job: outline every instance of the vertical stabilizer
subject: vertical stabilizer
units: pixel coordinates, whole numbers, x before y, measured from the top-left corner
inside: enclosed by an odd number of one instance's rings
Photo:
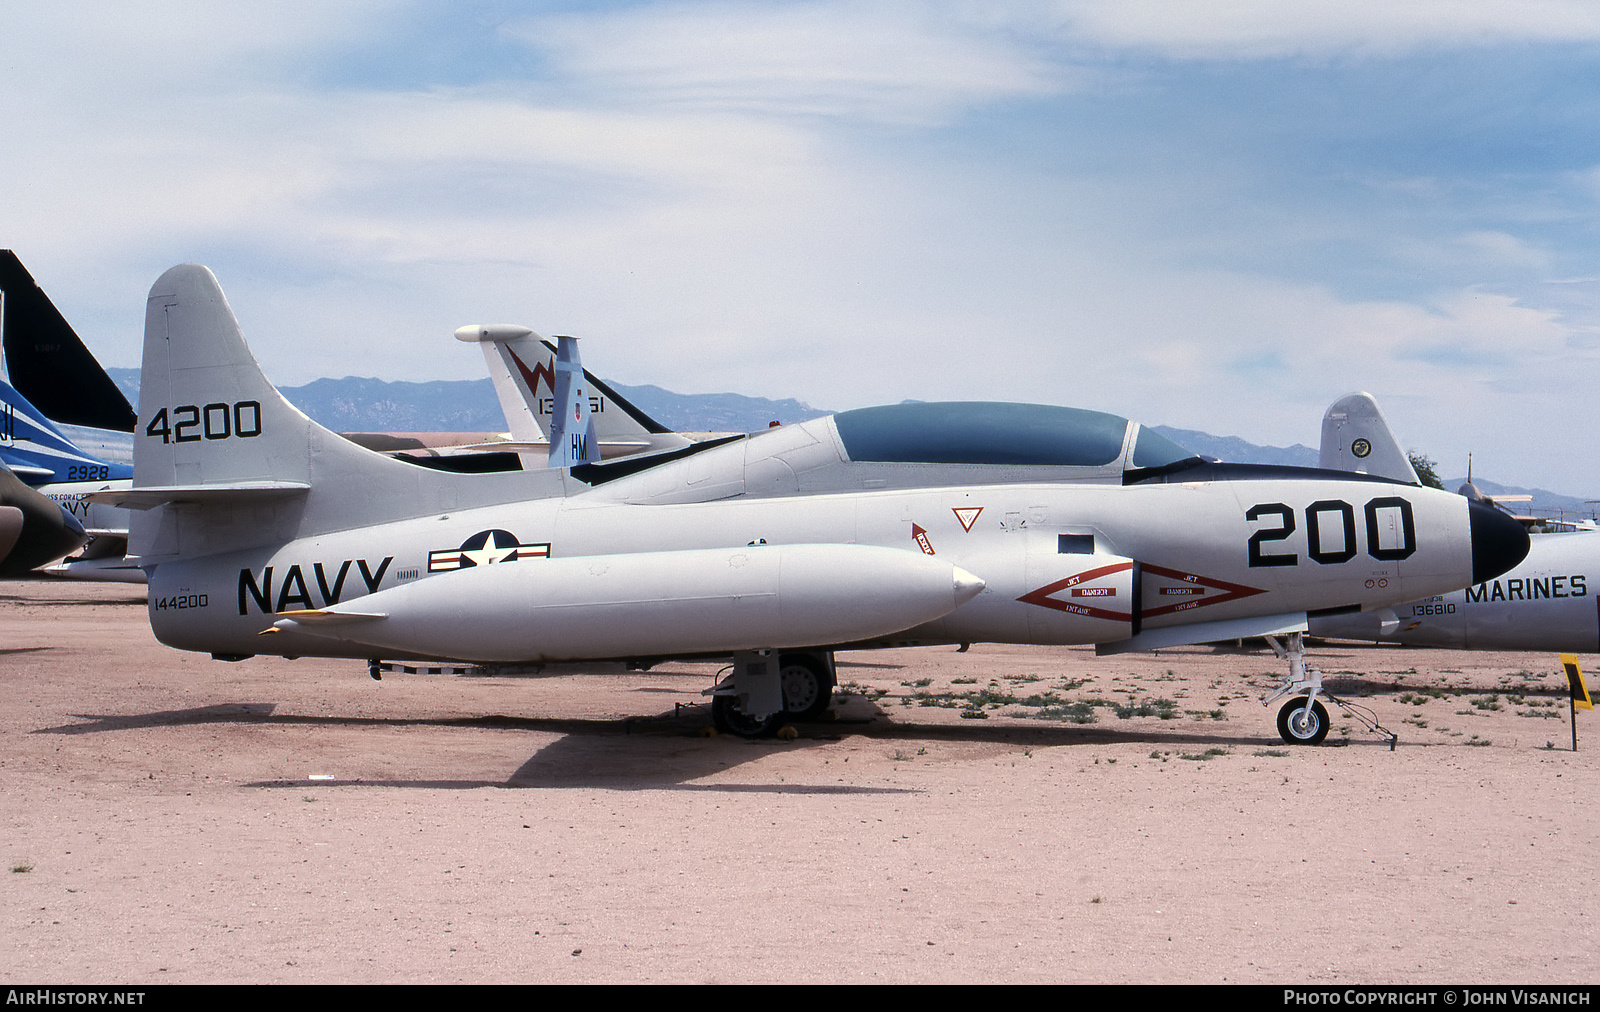
[[[600,456],[586,375],[579,360],[576,337],[557,336],[558,346],[554,369],[555,407],[551,417],[549,466],[566,468],[600,461]]]
[[[0,339],[11,385],[46,416],[57,424],[82,426],[117,432],[133,432],[136,418],[132,406],[11,250],[0,250]]]
[[[1398,444],[1374,398],[1368,393],[1352,393],[1341,398],[1329,407],[1323,418],[1320,451],[1320,466],[1325,469],[1362,473],[1411,484],[1421,483],[1407,455]]]
[[[10,385],[0,381],[0,461],[30,486],[75,481],[127,479],[131,474],[127,464],[109,462],[85,450],[59,429],[39,410]]]
[[[556,410],[555,377],[557,349],[528,328],[510,324],[468,325],[455,330],[456,339],[481,345],[495,390],[504,412],[512,439],[523,444],[548,441]],[[585,370],[581,374],[587,390],[600,456],[611,457],[690,445],[691,439],[673,432],[615,392],[611,387]],[[542,466],[544,462],[524,455],[523,468]]]
[[[511,324],[466,325],[454,331],[456,338],[464,342],[480,344],[497,397],[506,419],[511,440],[523,444],[536,444],[548,441],[548,405],[552,403],[554,386],[553,357],[538,335],[528,328]],[[522,453],[518,456],[525,471],[545,466],[547,454]]]
[[[131,524],[130,551],[149,562],[208,554],[464,508],[561,494],[561,476],[519,472],[467,476],[434,471],[369,451],[318,425],[286,400],[262,373],[214,276],[202,265],[182,265],[165,272],[152,288],[147,305],[139,425],[134,438],[134,486],[119,503],[139,510]]]

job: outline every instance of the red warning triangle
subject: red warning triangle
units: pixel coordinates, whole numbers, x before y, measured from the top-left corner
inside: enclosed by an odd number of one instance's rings
[[[984,507],[952,507],[953,512],[965,531],[969,532]]]

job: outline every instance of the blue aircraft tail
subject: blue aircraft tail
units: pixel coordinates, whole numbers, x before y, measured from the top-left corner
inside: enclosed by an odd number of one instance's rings
[[[578,356],[576,338],[558,335],[558,350],[554,367],[554,394],[555,408],[550,422],[549,445],[549,467],[565,468],[599,462],[600,455],[589,395],[586,389],[586,376]]]
[[[132,478],[132,468],[128,464],[110,462],[85,451],[71,440],[34,405],[9,384],[0,380],[0,461],[25,483],[34,486],[66,482],[115,480]]]

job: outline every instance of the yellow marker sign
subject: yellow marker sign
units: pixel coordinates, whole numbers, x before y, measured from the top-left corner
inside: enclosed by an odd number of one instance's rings
[[[1592,711],[1594,707],[1585,684],[1581,668],[1576,655],[1570,654],[1561,654],[1560,659],[1567,677],[1573,707]]]

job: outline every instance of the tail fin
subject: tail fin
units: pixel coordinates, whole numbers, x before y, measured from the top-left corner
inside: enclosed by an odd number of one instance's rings
[[[551,416],[549,463],[550,467],[567,467],[598,462],[601,456],[595,434],[595,425],[585,381],[586,375],[579,360],[576,338],[558,335],[558,349],[555,366],[555,410]]]
[[[134,436],[134,487],[115,503],[148,512],[134,515],[129,550],[150,564],[173,558],[208,554],[452,510],[561,494],[561,472],[458,475],[424,469],[362,448],[315,423],[286,400],[262,373],[213,274],[201,265],[182,265],[168,271],[154,284],[147,302],[139,427]]]
[[[557,349],[528,328],[506,324],[463,326],[454,333],[458,340],[480,344],[514,441],[528,443],[548,440],[555,410]],[[589,402],[601,456],[608,457],[689,445],[690,439],[674,433],[618,394],[586,370],[581,374],[589,390]]]
[[[1337,400],[1328,408],[1323,418],[1320,452],[1321,468],[1368,474],[1411,484],[1421,484],[1407,455],[1398,444],[1374,398],[1368,393],[1352,393]]]
[[[33,404],[10,385],[0,381],[0,461],[30,486],[62,482],[125,479],[132,475],[127,464],[111,463],[84,450],[63,433]]]
[[[0,314],[0,337],[11,385],[56,424],[81,426],[118,432],[133,432],[136,423],[135,410],[12,251],[0,249],[0,292],[3,296],[3,310]]]

